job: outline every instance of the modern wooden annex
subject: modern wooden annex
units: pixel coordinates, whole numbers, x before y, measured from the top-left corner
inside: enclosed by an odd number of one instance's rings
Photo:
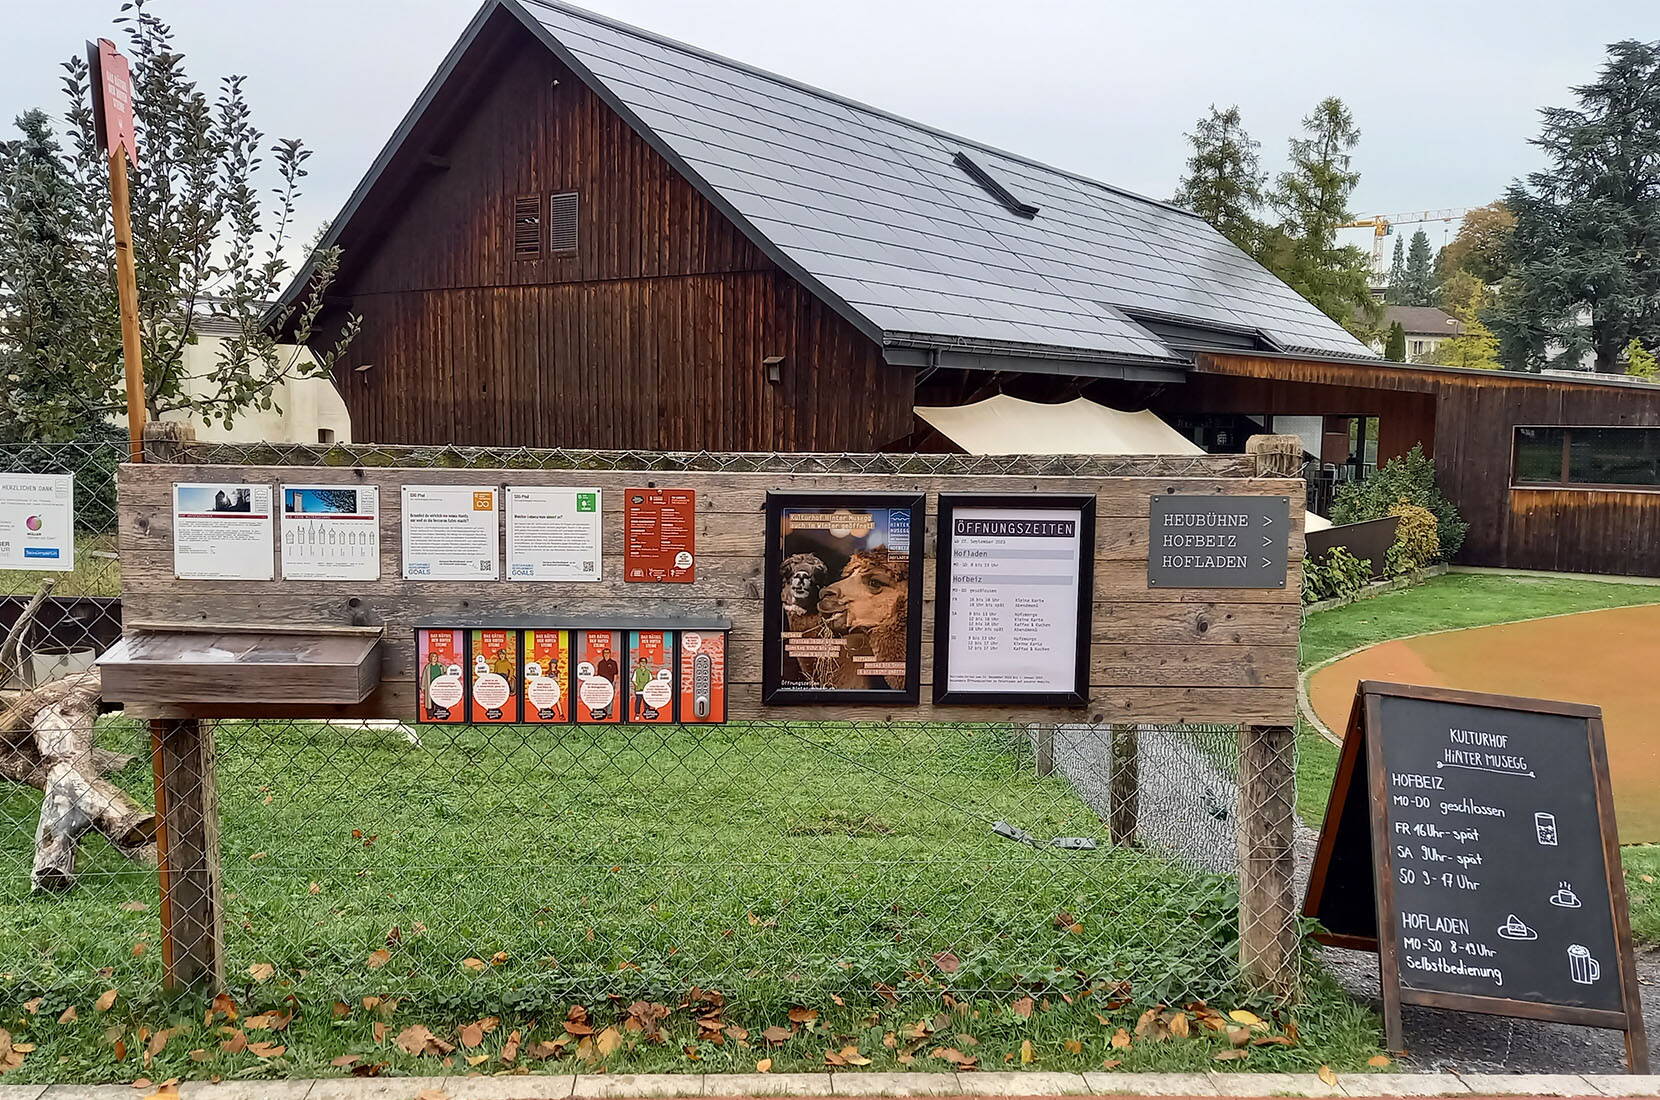
[[[1472,527],[1463,558],[1482,565],[1660,575],[1660,386],[1388,364],[1188,212],[998,150],[549,0],[487,0],[338,217],[325,240],[345,253],[318,339],[353,312],[363,329],[337,380],[360,441],[693,450],[871,451],[948,447],[913,416],[914,406],[964,404],[999,392],[1048,402],[1082,395],[1123,410],[1151,408],[1210,448],[1240,450],[1249,431],[1299,429],[1316,461],[1383,461],[1421,442]],[[284,300],[291,305],[308,283],[303,273]]]

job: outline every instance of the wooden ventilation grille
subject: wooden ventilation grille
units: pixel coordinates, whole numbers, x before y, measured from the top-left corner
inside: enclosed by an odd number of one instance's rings
[[[579,198],[576,191],[552,194],[549,200],[549,248],[552,253],[574,253],[578,246],[578,228]]]
[[[540,195],[522,195],[515,197],[513,219],[513,246],[515,259],[535,258],[541,254],[542,201]]]

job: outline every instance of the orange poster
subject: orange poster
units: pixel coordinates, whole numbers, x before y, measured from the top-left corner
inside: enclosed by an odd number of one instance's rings
[[[628,714],[630,723],[672,723],[675,719],[674,666],[674,631],[633,631],[629,633]]]
[[[419,629],[416,635],[418,687],[418,706],[417,721],[424,723],[462,723],[466,721],[464,698],[465,637],[463,631],[454,629]]]
[[[678,686],[679,721],[690,724],[717,724],[726,722],[726,702],[725,665],[726,635],[721,632],[683,631],[680,640],[680,670]]]
[[[524,630],[522,634],[523,670],[523,718],[526,723],[567,723],[571,721],[569,696],[570,648],[570,632],[562,630]]]
[[[518,631],[505,629],[479,629],[471,631],[471,721],[475,723],[515,723],[519,721],[519,672],[517,654]]]
[[[620,723],[625,700],[622,691],[622,632],[609,630],[584,630],[576,632],[573,690],[575,714],[577,723]]]

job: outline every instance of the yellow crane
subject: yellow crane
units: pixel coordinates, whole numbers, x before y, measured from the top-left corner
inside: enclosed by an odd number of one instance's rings
[[[1468,212],[1470,208],[1449,208],[1388,215],[1378,215],[1338,225],[1337,229],[1358,228],[1372,228],[1374,232],[1372,252],[1375,265],[1383,261],[1384,240],[1390,236],[1397,225],[1412,225],[1439,222],[1460,222]]]

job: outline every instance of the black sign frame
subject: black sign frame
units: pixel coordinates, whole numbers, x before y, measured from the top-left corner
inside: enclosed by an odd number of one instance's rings
[[[938,499],[933,670],[933,701],[943,705],[1015,705],[1085,707],[1089,704],[1094,577],[1096,498],[1093,494],[941,494]],[[1073,686],[1064,692],[949,690],[951,558],[954,512],[958,508],[1003,508],[1033,511],[1051,510],[1078,513],[1079,539],[1077,630],[1074,641]]]
[[[916,704],[920,701],[921,659],[921,628],[924,611],[923,586],[926,510],[926,494],[919,492],[768,491],[765,498],[765,534],[763,596],[762,702],[769,706],[844,704]],[[785,510],[797,508],[906,511],[909,516],[905,666],[905,680],[903,688],[827,688],[791,686],[783,681],[783,637],[785,626],[782,523]]]
[[[1635,967],[1627,897],[1621,867],[1601,709],[1592,705],[1364,680],[1357,688],[1303,906],[1303,917],[1337,925],[1313,935],[1320,943],[1378,953],[1387,1046],[1394,1052],[1405,1051],[1401,1008],[1404,1004],[1589,1026],[1623,1031],[1629,1072],[1648,1074],[1649,1056]],[[1401,938],[1396,912],[1395,877],[1387,831],[1389,786],[1384,752],[1381,700],[1388,697],[1583,719],[1617,960],[1622,1009],[1616,1010],[1405,987],[1401,978]],[[1337,881],[1338,865],[1358,863],[1363,851],[1369,856],[1369,881]]]

